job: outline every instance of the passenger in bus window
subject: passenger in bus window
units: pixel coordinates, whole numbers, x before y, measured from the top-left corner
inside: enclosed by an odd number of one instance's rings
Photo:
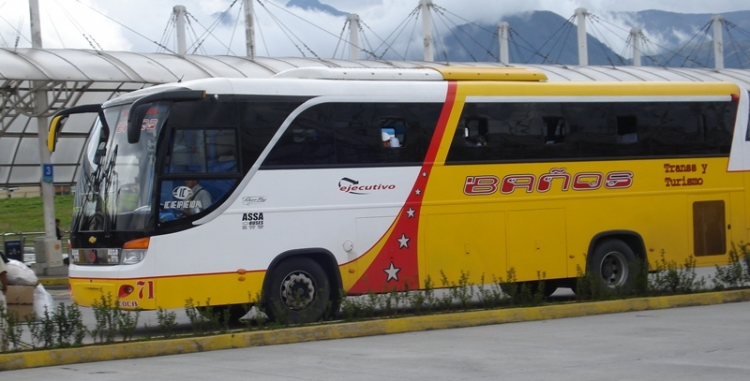
[[[395,148],[399,148],[400,147],[400,143],[399,139],[395,136],[390,135],[388,132],[382,131],[381,134],[381,139],[383,143],[383,147]]]
[[[381,134],[381,138],[383,146],[384,147],[390,147],[390,135],[385,132],[382,132]]]
[[[211,205],[212,201],[212,198],[209,192],[200,185],[198,180],[194,179],[185,180],[185,185],[191,189],[191,195],[187,198],[188,204],[183,210],[187,215],[191,215],[199,213]]]
[[[396,137],[394,136],[390,138],[390,147],[393,148],[399,148],[401,147],[399,139]]]
[[[487,142],[485,137],[481,135],[476,135],[472,136],[469,136],[465,138],[465,145],[469,147],[481,147],[486,146]]]
[[[632,115],[627,116],[617,116],[616,120],[617,122],[617,142],[623,144],[638,143],[638,122],[637,117]]]

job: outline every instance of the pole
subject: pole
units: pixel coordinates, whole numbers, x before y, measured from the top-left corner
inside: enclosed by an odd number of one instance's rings
[[[186,7],[181,5],[177,5],[173,7],[173,12],[176,16],[176,25],[177,47],[177,55],[183,56],[187,53],[186,40],[185,20],[186,14]]]
[[[715,69],[724,69],[724,63],[723,40],[722,27],[724,19],[723,15],[714,15],[712,18],[713,36],[713,40],[715,63]]]
[[[509,63],[509,48],[508,44],[509,32],[509,22],[499,22],[498,27],[499,45],[500,63],[507,65]]]
[[[255,45],[254,22],[254,7],[253,0],[243,0],[243,4],[245,13],[245,21],[246,43],[246,52],[247,56],[251,59],[255,59]]]
[[[424,61],[430,62],[434,61],[434,43],[432,33],[432,25],[430,9],[433,5],[432,0],[420,0],[420,4],[422,16],[422,21],[424,41]]]
[[[45,81],[33,81],[33,87],[37,90],[34,90],[34,111],[36,115],[38,129],[38,140],[40,156],[40,166],[43,173],[51,164],[51,155],[47,147],[47,117],[44,115],[48,108],[48,101]],[[43,200],[43,207],[45,234],[45,239],[56,239],[55,230],[54,189],[53,182],[48,182],[40,181]],[[40,12],[38,0],[29,0],[30,9],[32,44],[32,49],[43,49],[42,43],[40,17]]]
[[[347,21],[349,22],[350,34],[349,42],[350,52],[350,60],[358,60],[360,55],[359,38],[359,16],[356,14],[348,14]]]
[[[577,19],[578,44],[579,62],[579,66],[588,66],[587,36],[586,29],[586,18],[587,10],[584,8],[578,8],[575,12]]]
[[[632,28],[630,34],[631,34],[631,38],[633,49],[633,66],[638,67],[642,65],[641,58],[641,38],[642,30],[639,28]]]

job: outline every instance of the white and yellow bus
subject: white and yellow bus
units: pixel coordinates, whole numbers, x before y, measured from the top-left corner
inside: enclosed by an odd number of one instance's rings
[[[610,286],[627,286],[634,277],[630,267],[638,261],[655,261],[663,250],[667,260],[681,263],[692,255],[699,267],[726,264],[731,243],[747,242],[750,225],[750,132],[748,128],[748,92],[737,84],[724,82],[552,83],[539,71],[520,68],[449,67],[409,69],[293,69],[268,79],[208,79],[151,87],[99,105],[80,106],[57,113],[50,126],[50,150],[68,114],[97,112],[99,119],[87,147],[76,192],[69,277],[72,296],[79,305],[88,306],[108,293],[125,309],[183,308],[188,299],[213,305],[238,305],[263,292],[270,315],[288,314],[291,321],[318,321],[345,295],[422,288],[428,278],[457,281],[463,272],[472,284],[503,277],[513,268],[518,282],[544,279],[550,287],[574,285],[577,269],[588,269]]]

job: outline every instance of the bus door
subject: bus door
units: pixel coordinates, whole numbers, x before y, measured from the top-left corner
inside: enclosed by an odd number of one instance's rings
[[[731,199],[729,193],[718,193],[716,194],[703,194],[689,196],[687,205],[690,217],[688,221],[690,255],[694,256],[697,265],[710,265],[716,263],[725,263],[732,241],[732,232],[734,228],[741,229],[742,222],[738,220],[737,225],[733,226],[731,213]]]

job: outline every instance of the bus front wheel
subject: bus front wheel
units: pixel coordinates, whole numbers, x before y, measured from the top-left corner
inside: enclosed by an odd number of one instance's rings
[[[615,239],[610,239],[598,244],[589,260],[589,268],[597,277],[603,281],[604,285],[612,289],[628,290],[632,283],[632,278],[631,270],[636,262],[636,257],[631,247],[621,240]]]
[[[280,263],[273,271],[268,293],[269,298],[267,307],[270,317],[278,322],[296,324],[316,322],[324,316],[330,300],[329,284],[327,275],[320,265],[312,259],[306,258],[293,258]]]

